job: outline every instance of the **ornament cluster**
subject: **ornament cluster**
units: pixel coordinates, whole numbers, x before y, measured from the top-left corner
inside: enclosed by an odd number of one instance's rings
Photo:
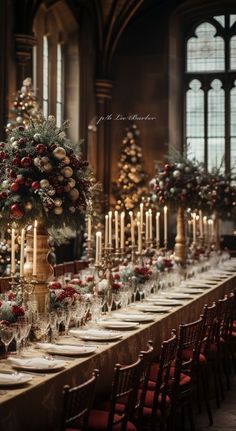
[[[3,225],[10,220],[19,224],[26,224],[42,216],[47,227],[54,227],[80,225],[80,217],[84,212],[91,195],[91,188],[93,184],[93,179],[87,161],[83,161],[74,151],[70,142],[66,139],[65,130],[69,125],[65,122],[61,128],[56,127],[55,118],[51,116],[48,119],[38,123],[30,122],[27,128],[21,125],[12,130],[9,134],[7,143],[0,143],[1,182],[0,189],[0,204],[1,216],[0,221]]]
[[[152,200],[162,206],[167,205],[177,207],[180,205],[187,207],[191,206],[197,208],[199,204],[201,189],[205,181],[202,169],[197,165],[189,161],[183,162],[170,162],[163,165],[157,165],[157,175],[151,180],[150,185],[152,189]]]
[[[218,215],[222,217],[226,217],[230,218],[236,210],[236,188],[235,181],[228,176],[221,174],[217,173],[213,174],[206,174],[205,181],[200,193],[202,202],[202,207],[210,213],[216,211]]]

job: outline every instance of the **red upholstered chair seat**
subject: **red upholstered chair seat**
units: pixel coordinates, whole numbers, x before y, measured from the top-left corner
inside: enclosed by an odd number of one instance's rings
[[[91,410],[89,418],[88,427],[88,431],[102,431],[107,429],[108,417],[109,413],[108,411],[98,410]],[[127,423],[126,431],[136,431],[136,429],[135,425],[130,422]],[[113,426],[112,430],[115,431],[120,431],[121,427],[121,424],[117,424]],[[120,416],[116,414],[114,417],[115,421],[118,421],[120,418]]]
[[[155,388],[155,380],[157,376],[159,364],[157,363],[153,363],[151,366],[150,371],[148,385],[148,389],[150,390],[154,390]],[[190,383],[190,377],[187,375],[183,373],[181,373],[180,376],[180,386],[182,387]],[[173,378],[174,376],[174,367],[171,367],[170,372],[170,377]],[[172,379],[170,382],[170,386],[172,383]]]
[[[192,349],[185,349],[183,352],[183,359],[187,361],[192,358]],[[198,359],[199,363],[201,364],[205,364],[206,362],[206,358],[203,353],[200,353]]]

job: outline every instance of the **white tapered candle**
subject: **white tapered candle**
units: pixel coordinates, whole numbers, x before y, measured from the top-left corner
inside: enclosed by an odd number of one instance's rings
[[[157,212],[156,215],[156,239],[157,247],[159,247],[160,243],[160,212]]]
[[[15,258],[15,230],[16,229],[12,228],[11,233],[11,273],[14,274],[15,274],[16,267]]]
[[[31,275],[36,276],[37,274],[37,221],[36,219],[34,223],[33,238],[33,274]]]
[[[21,229],[21,233],[20,250],[20,277],[23,277],[24,275],[24,252],[25,236],[25,229],[23,228]]]

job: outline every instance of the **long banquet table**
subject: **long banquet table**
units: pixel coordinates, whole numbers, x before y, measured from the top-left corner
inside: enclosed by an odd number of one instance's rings
[[[187,323],[199,317],[204,305],[222,297],[235,288],[236,272],[230,277],[199,294],[194,296],[192,300],[184,301],[184,305],[173,307],[170,313],[154,314],[154,321],[150,323],[140,324],[138,329],[130,331],[124,331],[122,340],[110,343],[97,343],[96,353],[89,356],[69,359],[66,363],[66,367],[61,372],[47,373],[43,375],[33,376],[32,380],[24,387],[13,389],[7,388],[6,393],[0,391],[0,430],[15,431],[58,431],[60,420],[60,409],[62,397],[62,388],[64,384],[76,385],[89,378],[94,368],[98,368],[100,372],[98,394],[101,395],[107,391],[110,385],[115,363],[128,363],[136,359],[139,351],[146,348],[147,341],[152,339],[158,350],[162,340],[169,338],[171,328],[178,328],[179,323]],[[3,358],[0,362],[0,370],[9,370],[9,362]]]

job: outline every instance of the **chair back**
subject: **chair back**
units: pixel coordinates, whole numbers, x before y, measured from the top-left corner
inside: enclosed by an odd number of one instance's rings
[[[87,430],[88,423],[89,413],[93,405],[95,394],[97,379],[99,374],[98,370],[94,369],[93,373],[91,378],[80,385],[75,387],[71,387],[67,385],[63,387],[63,401],[62,408],[61,431],[67,430],[65,429],[69,428],[78,428],[82,431]]]
[[[211,344],[216,344],[218,340],[217,327],[218,329],[217,314],[217,307],[215,302],[213,302],[213,304],[209,306],[207,305],[204,306],[202,317],[204,323],[203,334],[203,341],[204,351],[207,352]]]
[[[151,364],[153,360],[154,351],[153,344],[153,343],[150,339],[147,344],[147,350],[144,350],[140,351],[141,356],[142,354],[143,360],[143,370],[141,374],[139,385],[139,389],[141,390],[141,395],[142,396],[138,397],[137,403],[136,410],[139,409],[141,414],[144,405],[146,393],[148,386],[148,381],[150,373]]]
[[[188,384],[187,389],[187,393],[192,387],[194,371],[196,370],[198,363],[201,345],[204,326],[204,322],[202,318],[201,318],[196,321],[187,324],[183,324],[179,325],[179,330],[176,353],[175,366],[173,387],[173,391],[178,398],[178,393],[180,390],[180,381],[181,373],[187,374],[190,378],[189,386]]]
[[[133,363],[129,365],[123,366],[119,364],[115,365],[112,387],[110,402],[110,408],[109,412],[108,419],[107,431],[111,431],[115,426],[119,427],[119,431],[126,431],[127,421],[131,418],[136,407],[139,384],[140,380],[143,370],[143,359],[142,355],[139,355],[139,358]],[[117,408],[119,404],[122,404],[122,411],[118,419],[115,414],[119,409]]]

